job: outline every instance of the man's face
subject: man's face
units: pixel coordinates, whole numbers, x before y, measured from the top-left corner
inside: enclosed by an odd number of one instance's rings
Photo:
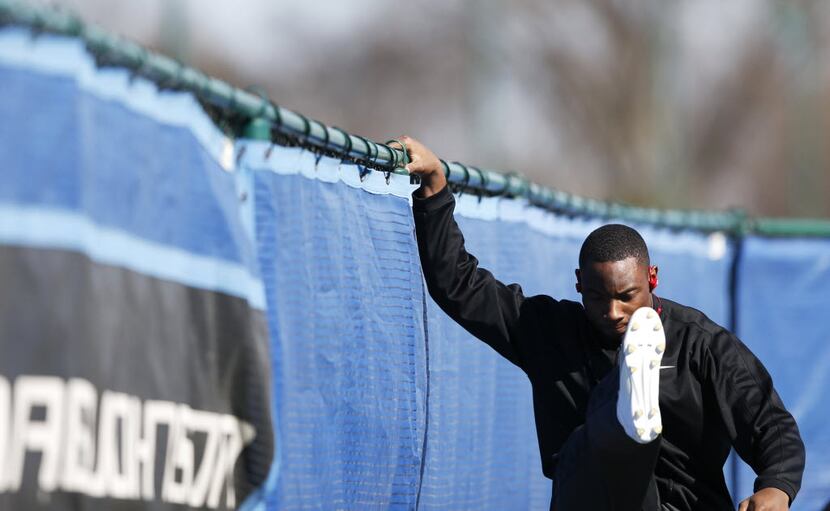
[[[577,270],[577,277],[581,284],[582,301],[589,319],[594,326],[605,336],[612,339],[618,339],[625,333],[630,317],[639,307],[652,306],[651,293],[649,287],[649,271],[656,273],[656,267],[651,271],[647,265],[640,263],[634,256],[623,260],[597,263],[588,263],[587,267]]]

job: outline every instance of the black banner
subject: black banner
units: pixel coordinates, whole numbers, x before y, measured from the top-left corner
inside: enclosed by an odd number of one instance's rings
[[[71,251],[0,247],[0,464],[0,509],[65,509],[85,507],[116,509],[235,508],[265,480],[273,454],[273,436],[270,419],[270,377],[264,314],[239,298],[157,279],[124,269],[99,264]]]

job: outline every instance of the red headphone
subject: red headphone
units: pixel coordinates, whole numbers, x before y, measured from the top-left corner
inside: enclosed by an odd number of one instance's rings
[[[649,290],[652,291],[658,286],[659,282],[656,272],[655,273],[650,275],[648,283],[649,283]],[[657,267],[651,266],[650,270]]]

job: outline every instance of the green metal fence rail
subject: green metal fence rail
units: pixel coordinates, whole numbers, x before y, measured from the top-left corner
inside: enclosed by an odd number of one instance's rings
[[[99,65],[123,67],[164,87],[190,91],[201,101],[235,122],[235,135],[264,140],[284,141],[289,140],[314,150],[330,153],[387,172],[407,174],[401,167],[403,155],[400,151],[314,120],[280,106],[260,95],[233,86],[162,55],[150,52],[137,44],[115,36],[93,25],[85,24],[72,14],[54,9],[35,7],[9,0],[0,0],[0,25],[19,25],[27,27],[35,33],[45,32],[81,38]],[[569,215],[619,219],[637,223],[653,224],[671,228],[729,232],[739,236],[750,232],[770,236],[830,237],[830,220],[810,219],[796,219],[748,218],[740,211],[661,210],[595,200],[544,187],[512,174],[443,161],[448,180],[453,186],[479,194],[521,197],[542,208]]]
[[[765,236],[776,237],[826,237],[830,236],[830,221],[818,219],[776,218],[758,218],[753,221],[752,231]]]

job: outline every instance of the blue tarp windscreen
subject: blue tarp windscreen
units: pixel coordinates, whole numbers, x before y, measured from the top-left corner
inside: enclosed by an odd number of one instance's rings
[[[79,41],[5,28],[0,37],[0,283],[0,509],[137,508],[178,509],[183,506],[235,509],[247,496],[252,504],[271,466],[273,446],[264,292],[257,265],[254,233],[244,224],[236,177],[218,161],[223,138],[191,94],[158,91],[157,86],[122,69],[98,69]]]
[[[827,422],[830,417],[830,330],[827,319],[830,296],[830,239],[770,239],[752,237],[745,240],[740,265],[738,303],[738,333],[751,350],[764,362],[784,403],[795,417],[806,448],[807,460],[801,491],[793,505],[792,510],[819,510],[830,501],[830,429]],[[745,466],[739,475],[738,495],[751,495],[755,475]]]
[[[275,384],[275,407],[279,477],[268,504],[275,509],[414,509],[418,495],[424,437],[425,376],[424,295],[408,199],[386,194],[373,194],[337,181],[340,172],[358,177],[358,168],[329,159],[317,162],[312,153],[254,143],[245,148],[254,175],[257,240],[267,294]],[[299,169],[312,172],[312,179],[299,174]],[[334,182],[325,182],[320,176],[331,176]]]
[[[190,94],[164,91],[122,69],[98,69],[78,41],[8,29],[0,33],[0,162],[0,272],[4,284],[0,291],[0,420],[4,381],[16,386],[18,375],[35,374],[86,379],[98,390],[114,390],[146,400],[168,400],[200,410],[273,419],[274,456],[267,482],[268,449],[240,464],[260,487],[245,506],[265,503],[270,509],[547,509],[551,483],[542,476],[532,413],[530,386],[524,374],[449,320],[424,292],[409,200],[412,187],[405,177],[385,175],[298,149],[244,140],[233,146],[210,121]],[[804,487],[793,510],[818,510],[830,497],[830,463],[825,421],[830,405],[823,390],[830,373],[830,340],[822,320],[830,286],[830,241],[748,238],[742,249],[738,285],[738,333],[768,367],[784,400],[798,419],[809,455]],[[456,215],[471,252],[502,281],[520,283],[526,292],[576,300],[573,271],[582,239],[600,222],[545,213],[517,200],[461,196]],[[696,307],[726,327],[730,320],[730,271],[735,247],[726,237],[638,225],[661,272],[657,294]],[[26,507],[36,501],[37,463],[27,463],[22,501],[0,491],[0,507]],[[749,496],[754,475],[741,472],[736,497]],[[69,488],[56,504],[71,504],[78,491]]]

